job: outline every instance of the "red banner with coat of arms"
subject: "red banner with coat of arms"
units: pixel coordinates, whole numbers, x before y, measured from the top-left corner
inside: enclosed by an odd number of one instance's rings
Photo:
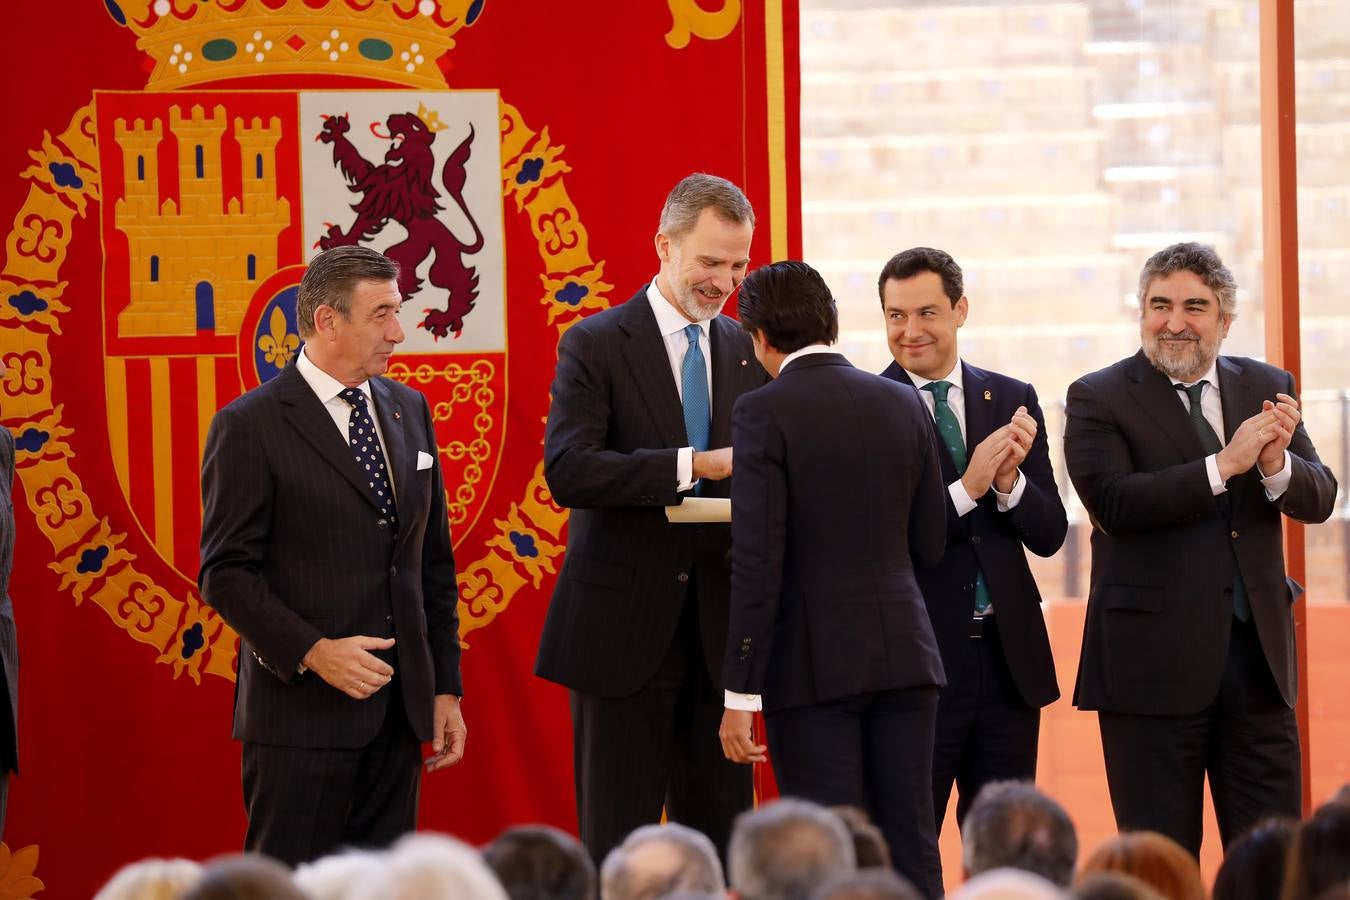
[[[566,692],[531,675],[537,637],[566,541],[566,513],[554,504],[541,475],[542,438],[558,335],[579,317],[624,300],[657,269],[651,238],[665,193],[685,173],[708,170],[742,184],[758,211],[753,260],[799,256],[796,16],[794,0],[649,0],[582,7],[525,0],[84,0],[19,4],[6,11],[6,140],[0,144],[0,220],[6,233],[0,277],[0,420],[17,438],[15,570],[10,584],[20,641],[19,774],[13,781],[0,865],[0,896],[87,897],[120,865],[147,856],[207,857],[239,848],[244,828],[237,745],[229,737],[237,639],[196,593],[200,455],[211,414],[230,399],[275,375],[296,352],[295,289],[306,261],[322,247],[361,242],[401,260],[406,341],[389,373],[426,393],[436,420],[457,562],[469,737],[464,763],[425,780],[420,824],[482,843],[513,822],[576,826]]]

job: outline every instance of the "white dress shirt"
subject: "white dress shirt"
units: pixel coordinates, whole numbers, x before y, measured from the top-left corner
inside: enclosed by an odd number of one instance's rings
[[[913,372],[905,370],[919,392],[931,416],[935,416],[936,399],[932,392],[922,389],[930,381],[945,380],[950,384],[947,400],[958,423],[963,441],[966,441],[966,421],[962,366],[959,357],[951,373],[941,379],[928,379]],[[1012,491],[1006,494],[991,485],[991,489],[995,495],[999,512],[1006,512],[1017,506],[1025,492],[1025,480],[1019,468]],[[972,498],[959,478],[950,484],[948,490],[958,516],[965,516],[977,507],[977,500]],[[941,452],[947,452],[944,446]]]
[[[689,348],[689,341],[684,329],[691,324],[698,324],[701,332],[699,343],[704,359],[709,389],[709,409],[712,410],[712,380],[710,334],[710,321],[692,323],[665,298],[658,287],[655,276],[649,285],[646,295],[655,315],[657,325],[664,341],[676,388],[683,403],[682,367],[684,358]],[[693,447],[679,448],[677,455],[677,491],[691,490],[695,483],[692,467]]]
[[[297,369],[331,416],[345,444],[349,445],[349,423],[352,406],[338,395],[347,387],[313,363],[302,348],[297,359]],[[369,413],[375,428],[376,435],[386,459],[386,474],[397,502],[397,488],[393,475],[393,467],[388,461],[387,444],[384,439],[368,379],[356,387],[366,396]]]
[[[1226,446],[1225,432],[1216,361],[1212,362],[1208,370],[1201,378],[1191,382],[1173,382],[1174,386],[1190,387],[1202,380],[1206,382],[1201,392],[1201,413],[1210,425],[1222,446]],[[1286,449],[1279,471],[1261,479],[1267,498],[1272,501],[1277,499],[1287,491],[1292,475],[1288,452]],[[1227,491],[1227,486],[1220,476],[1216,453],[1206,457],[1206,469],[1212,493],[1218,495]],[[1183,390],[1175,391],[1188,415],[1190,411],[1190,396]]]

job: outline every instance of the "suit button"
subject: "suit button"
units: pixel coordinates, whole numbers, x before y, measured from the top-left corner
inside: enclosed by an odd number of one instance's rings
[[[1230,532],[1231,539],[1236,539],[1239,537],[1239,533],[1236,529]]]
[[[388,520],[385,518],[381,518],[377,520],[377,526],[381,528],[387,528],[388,524]]]
[[[394,617],[391,615],[386,615],[385,619],[387,623],[391,623],[394,621]]]
[[[390,576],[396,576],[398,571],[396,566],[390,566]]]
[[[676,577],[678,582],[683,583],[687,583],[689,580],[689,576],[686,572],[679,572]]]
[[[980,535],[973,535],[971,538],[971,544],[980,544]]]

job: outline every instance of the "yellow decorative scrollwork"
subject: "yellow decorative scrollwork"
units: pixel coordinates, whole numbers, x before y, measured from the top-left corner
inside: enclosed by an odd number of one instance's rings
[[[708,40],[719,40],[729,35],[741,18],[742,7],[741,0],[727,0],[720,10],[704,10],[696,0],[666,0],[673,18],[672,28],[665,36],[666,43],[674,49],[682,49],[690,43],[691,35]]]
[[[39,845],[32,845],[12,851],[6,844],[0,842],[0,900],[29,900],[37,893],[46,889],[44,882],[35,875],[39,858]]]

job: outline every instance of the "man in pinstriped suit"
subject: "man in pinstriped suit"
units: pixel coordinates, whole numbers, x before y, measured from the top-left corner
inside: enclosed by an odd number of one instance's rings
[[[304,348],[277,377],[219,410],[211,425],[203,460],[202,596],[241,636],[233,734],[243,742],[243,793],[249,820],[245,846],[294,865],[347,845],[383,846],[415,827],[422,742],[433,743],[429,772],[457,763],[464,750],[456,583],[442,479],[430,409],[420,393],[381,376],[400,341],[398,265],[367,247],[332,248],[313,260],[298,289],[297,316]]]

